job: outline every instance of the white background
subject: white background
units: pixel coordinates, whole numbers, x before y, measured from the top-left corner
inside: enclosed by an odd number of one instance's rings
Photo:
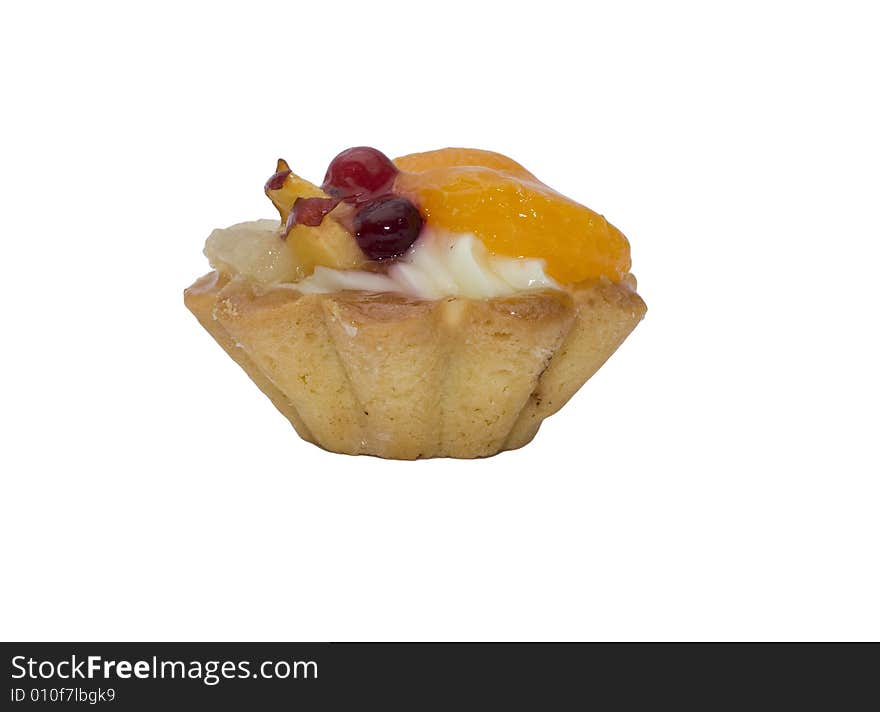
[[[0,633],[4,639],[875,639],[880,637],[877,291],[880,177],[877,21],[862,3],[605,3],[298,3],[271,4],[100,3],[4,3],[0,16],[2,83],[2,485]],[[629,236],[647,318],[605,367],[526,449],[481,461],[395,462],[331,455],[303,442],[182,306],[182,289],[208,269],[200,250],[211,228],[274,213],[261,188],[279,155],[316,181],[335,152],[362,143],[394,155],[457,144],[509,153],[552,186],[604,213]]]

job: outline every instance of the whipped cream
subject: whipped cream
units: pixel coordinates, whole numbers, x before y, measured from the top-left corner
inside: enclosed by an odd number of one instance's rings
[[[523,291],[561,288],[545,271],[545,260],[533,258],[517,258],[490,254],[482,242],[472,234],[453,234],[425,228],[416,243],[403,255],[390,264],[384,274],[358,270],[337,270],[321,266],[316,267],[313,274],[297,283],[278,285],[305,293],[328,293],[345,290],[358,290],[376,292],[393,292],[424,299],[436,299],[447,297],[491,298],[511,295]]]
[[[536,258],[518,258],[491,254],[477,237],[470,233],[454,234],[426,226],[419,238],[407,252],[387,264],[381,272],[365,270],[338,270],[318,265],[310,276],[304,277],[290,245],[279,238],[280,224],[272,220],[259,220],[242,223],[213,231],[206,242],[205,253],[214,268],[231,275],[270,288],[294,289],[304,293],[329,293],[347,290],[397,293],[421,299],[440,299],[446,297],[490,298],[506,296],[525,291],[562,288],[545,272],[545,260]]]

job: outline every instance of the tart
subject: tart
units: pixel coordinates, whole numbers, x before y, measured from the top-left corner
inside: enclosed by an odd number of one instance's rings
[[[631,273],[628,239],[600,215],[552,190],[514,160],[486,150],[450,148],[391,159],[375,149],[359,147],[345,150],[331,162],[321,187],[298,177],[282,159],[263,187],[280,218],[247,222],[211,233],[204,249],[213,270],[185,290],[185,303],[202,325],[270,399],[302,438],[333,452],[400,459],[489,456],[530,443],[544,419],[559,410],[621,344],[647,312]]]

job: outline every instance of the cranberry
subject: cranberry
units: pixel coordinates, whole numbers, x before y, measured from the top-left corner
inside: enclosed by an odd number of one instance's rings
[[[346,201],[357,203],[378,195],[388,192],[398,172],[391,160],[378,150],[368,147],[352,147],[338,154],[331,162],[326,173],[322,187],[328,194]]]
[[[365,204],[359,209],[354,218],[354,231],[357,242],[366,255],[371,259],[378,260],[395,257],[404,253],[417,239],[422,228],[423,220],[416,207],[407,199],[388,195],[379,198]]]

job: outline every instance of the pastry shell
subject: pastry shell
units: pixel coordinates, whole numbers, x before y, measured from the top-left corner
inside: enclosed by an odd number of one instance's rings
[[[246,283],[212,271],[185,290],[185,303],[202,325],[284,414],[302,438],[333,452],[401,459],[436,457],[475,458],[517,448],[531,441],[544,419],[559,410],[620,345],[646,313],[646,307],[630,282],[588,281],[565,291],[527,292],[515,296],[480,300],[457,298],[428,301],[387,293],[340,292],[331,294],[305,294],[283,287],[259,292]]]

